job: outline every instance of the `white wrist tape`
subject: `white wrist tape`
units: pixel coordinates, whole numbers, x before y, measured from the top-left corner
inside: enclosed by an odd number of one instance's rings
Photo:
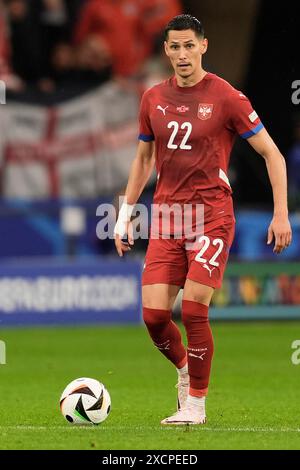
[[[114,229],[114,233],[115,235],[119,235],[120,238],[123,238],[127,233],[127,226],[130,221],[133,210],[135,206],[134,205],[130,205],[126,203],[123,203],[122,205],[119,213],[117,222]]]

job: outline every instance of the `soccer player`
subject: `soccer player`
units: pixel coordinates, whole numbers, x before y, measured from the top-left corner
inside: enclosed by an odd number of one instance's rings
[[[132,166],[126,191],[126,201],[121,207],[115,230],[115,242],[119,257],[130,250],[134,240],[128,229],[132,212],[151,174],[155,163],[158,177],[154,200],[155,204],[164,204],[170,207],[174,204],[184,207],[200,205],[204,206],[204,225],[202,235],[198,237],[198,247],[186,248],[190,232],[178,239],[174,226],[170,236],[150,237],[142,280],[143,317],[154,344],[178,370],[178,408],[175,414],[163,420],[161,424],[202,424],[206,423],[205,400],[207,395],[214,347],[208,312],[214,290],[221,287],[224,272],[234,235],[235,225],[231,187],[227,176],[230,155],[236,134],[247,140],[250,144],[265,160],[274,196],[274,215],[268,230],[268,245],[275,241],[274,252],[278,255],[291,244],[292,234],[288,216],[287,195],[287,181],[285,160],[269,135],[246,96],[216,75],[205,71],[202,66],[202,58],[208,47],[201,22],[189,15],[181,15],[174,18],[165,29],[165,52],[174,68],[175,76],[144,92],[140,112],[140,132],[137,154]],[[186,350],[182,343],[180,331],[171,318],[171,310],[177,295],[183,287],[182,320],[186,331],[188,345]],[[128,243],[121,241],[126,231],[128,235]]]

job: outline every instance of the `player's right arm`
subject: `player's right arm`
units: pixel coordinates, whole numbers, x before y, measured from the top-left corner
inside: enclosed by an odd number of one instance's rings
[[[154,150],[154,141],[147,142],[140,140],[138,144],[137,153],[130,170],[128,182],[125,194],[125,200],[120,210],[118,220],[114,232],[116,250],[121,258],[125,252],[130,251],[130,245],[134,244],[133,236],[130,230],[128,230],[130,220],[133,209],[146,185],[153,171],[155,161]],[[128,237],[128,243],[122,241],[122,240],[126,234]]]

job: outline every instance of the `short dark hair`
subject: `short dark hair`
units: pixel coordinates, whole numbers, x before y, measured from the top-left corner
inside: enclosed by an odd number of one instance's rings
[[[204,37],[204,29],[202,23],[196,18],[191,15],[187,14],[183,14],[175,17],[169,22],[165,28],[164,35],[166,42],[168,39],[168,35],[169,31],[174,30],[178,31],[192,29],[198,37]]]

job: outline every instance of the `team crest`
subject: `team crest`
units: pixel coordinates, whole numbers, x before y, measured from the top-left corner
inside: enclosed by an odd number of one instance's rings
[[[198,114],[198,118],[202,120],[207,120],[211,118],[212,116],[214,105],[212,104],[199,103]]]

